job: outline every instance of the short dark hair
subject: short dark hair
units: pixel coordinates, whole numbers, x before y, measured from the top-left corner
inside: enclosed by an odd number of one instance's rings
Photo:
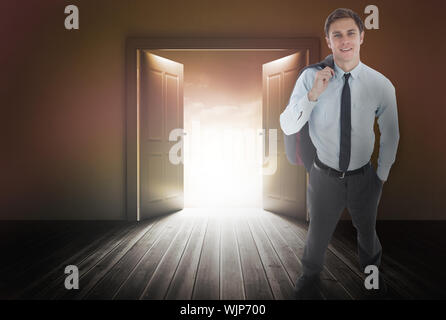
[[[358,15],[358,14],[351,10],[352,9],[344,8],[339,8],[335,10],[327,17],[327,18],[325,22],[325,33],[328,38],[329,36],[329,28],[332,23],[336,20],[344,18],[352,18],[355,22],[359,29],[360,33],[364,30],[364,25],[361,19]]]

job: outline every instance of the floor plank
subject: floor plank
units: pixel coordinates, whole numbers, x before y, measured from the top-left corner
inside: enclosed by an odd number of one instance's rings
[[[172,218],[172,214],[166,217],[162,217],[154,221],[154,225],[152,227],[107,273],[88,293],[85,297],[85,299],[99,300],[99,299],[103,300],[112,299],[121,286],[144,255],[157,241],[164,229],[168,220]]]
[[[234,227],[234,217],[230,215],[224,218],[224,222],[221,227],[221,282],[221,292],[220,296],[222,300],[243,300],[246,298],[243,284],[244,282],[242,272],[239,248]]]
[[[60,298],[63,299],[83,299],[88,293],[100,280],[128,251],[153,225],[153,220],[147,220],[138,224],[125,235],[117,246],[99,261],[90,269],[85,273],[82,274],[79,281],[80,282],[80,286],[78,290],[65,290]]]
[[[413,250],[411,254],[406,251],[409,243],[412,236],[407,237],[405,241],[401,241],[401,233],[398,236],[386,241],[381,240],[383,248],[383,255],[381,264],[383,271],[383,275],[386,281],[391,287],[392,299],[400,298],[407,299],[412,299],[416,297],[420,297],[446,296],[443,290],[437,286],[434,281],[430,280],[428,275],[433,274],[442,275],[437,271],[440,269],[431,268],[427,268],[423,259],[412,259],[418,256],[428,248],[423,248],[417,255]],[[350,236],[346,237],[342,232],[338,233],[337,237],[334,241],[336,245],[343,253],[337,253],[351,256],[356,249],[352,236],[353,233],[351,229]],[[347,229],[346,224],[344,222],[340,229]],[[387,254],[389,250],[393,253],[391,255]],[[395,230],[402,229],[397,227],[391,231]],[[406,280],[411,278],[411,282]],[[433,261],[427,259],[425,261]]]
[[[24,268],[28,268],[50,254],[61,246],[66,244],[67,240],[79,231],[79,223],[65,224],[67,223],[58,224],[54,223],[50,225],[47,221],[43,226],[35,227],[37,232],[31,229],[28,230],[24,238],[17,238],[17,236],[11,236],[11,238],[15,240],[14,244],[7,240],[4,242],[9,243],[9,246],[2,246],[2,252],[4,252],[3,261],[2,265],[0,267],[0,278],[5,279],[3,275],[10,274],[17,270],[25,271]],[[38,230],[46,229],[43,234]]]
[[[263,229],[259,225],[255,218],[244,219],[244,221],[248,226],[252,235],[264,268],[274,299],[280,300],[285,299],[293,299],[293,284],[280,259],[270,242]]]
[[[208,216],[207,215],[200,217],[196,223],[196,226],[192,232],[191,238],[187,245],[186,249],[173,278],[167,294],[166,299],[171,300],[190,300],[192,297],[193,288],[195,281],[200,255],[202,249],[208,222]]]
[[[272,225],[276,226],[278,230],[292,249],[301,264],[300,260],[304,251],[305,237],[304,239],[300,233],[296,233],[296,225],[290,222],[287,217],[280,216],[265,212]],[[344,285],[333,275],[331,270],[337,270],[333,265],[331,267],[326,265],[321,273],[320,295],[326,299],[349,299],[354,297],[346,287],[350,288],[350,284],[346,284]]]
[[[247,224],[245,220],[241,219],[236,219],[236,233],[238,241],[245,289],[246,297],[249,300],[258,300],[273,299],[273,294],[269,283],[267,279],[267,276],[254,240]]]
[[[204,241],[200,255],[198,269],[196,277],[192,296],[194,300],[218,300],[220,297],[220,218],[210,211],[209,216],[209,220]]]
[[[85,274],[99,261],[109,254],[118,244],[122,242],[123,238],[135,227],[136,223],[124,223],[112,231],[109,235],[102,238],[92,246],[89,250],[85,250],[79,254],[73,255],[67,264],[77,266],[79,270],[79,276],[81,277]],[[66,290],[64,286],[65,277],[64,270],[64,265],[53,272],[48,281],[43,283],[44,288],[39,287],[32,289],[37,293],[32,299],[54,299],[64,294]]]
[[[165,228],[162,234],[154,244],[144,255],[137,265],[132,271],[128,278],[124,282],[116,294],[112,299],[127,300],[132,300],[139,299],[143,293],[145,288],[155,271],[158,264],[162,258],[181,227],[185,223],[185,219],[180,214],[176,213],[173,218],[168,220]]]
[[[18,267],[32,263],[36,256],[31,254],[24,254],[24,252],[33,253],[43,253],[49,242],[57,243],[60,238],[64,237],[64,235],[76,226],[72,223],[68,222],[44,221],[2,221],[0,230],[0,252],[2,252],[2,263],[0,266],[0,275],[9,273]]]
[[[141,299],[148,300],[161,300],[166,296],[169,286],[188,243],[193,230],[195,226],[196,218],[192,216],[186,218],[185,223],[174,239],[154,272],[154,273],[141,296]]]
[[[62,284],[65,277],[64,271],[66,266],[71,265],[79,266],[83,260],[96,250],[98,246],[101,242],[110,237],[112,237],[117,230],[121,229],[123,224],[116,224],[108,227],[106,231],[102,235],[95,233],[93,241],[91,241],[86,245],[74,251],[74,254],[69,254],[67,258],[61,262],[51,271],[42,276],[40,275],[37,280],[30,283],[20,292],[17,294],[16,298],[25,299],[41,298],[45,296],[46,293],[56,286]]]
[[[109,221],[66,221],[0,222],[0,249],[4,249],[0,269],[0,298],[8,299],[232,299],[292,299],[292,289],[302,269],[301,262],[308,227],[306,223],[258,209],[226,208],[189,208],[176,213],[141,222]],[[388,299],[445,299],[446,278],[443,274],[446,265],[445,240],[446,222],[421,222],[377,221],[377,230],[383,247],[382,272],[389,287]],[[369,299],[369,291],[364,289],[364,276],[359,268],[355,230],[349,221],[340,221],[327,250],[318,299]],[[69,264],[78,266],[80,274],[80,290],[66,290],[64,286],[64,267]]]
[[[48,243],[44,252],[39,254],[40,251],[37,250],[25,253],[35,259],[24,266],[18,266],[14,276],[10,276],[7,278],[14,290],[10,291],[10,298],[17,298],[24,287],[30,284],[38,282],[42,275],[46,275],[56,268],[60,266],[60,262],[68,259],[72,252],[76,252],[92,241],[100,234],[104,231],[104,227],[97,224],[77,224],[63,237],[58,239],[57,243]]]

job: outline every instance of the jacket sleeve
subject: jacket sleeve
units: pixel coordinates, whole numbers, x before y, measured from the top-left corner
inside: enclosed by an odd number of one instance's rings
[[[308,120],[317,101],[309,101],[307,93],[311,89],[312,85],[311,80],[309,76],[312,72],[307,69],[302,72],[302,73],[296,82],[287,106],[280,116],[280,124],[281,128],[286,135],[290,135],[300,131],[300,130]]]
[[[399,130],[395,89],[389,80],[385,86],[384,85],[381,103],[376,113],[381,136],[380,139],[380,144],[378,162],[377,175],[381,180],[386,181],[388,177],[390,169],[395,160],[399,139]]]

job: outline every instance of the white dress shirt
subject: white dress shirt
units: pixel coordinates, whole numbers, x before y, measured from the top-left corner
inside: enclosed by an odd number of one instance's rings
[[[361,62],[350,72],[349,84],[351,93],[351,155],[348,170],[354,170],[363,166],[369,161],[373,152],[375,139],[374,128],[375,117],[377,117],[381,135],[380,142],[377,173],[381,180],[386,181],[391,167],[395,160],[399,139],[399,132],[395,89],[390,80],[380,73]],[[284,133],[288,135],[298,132],[308,120],[310,137],[317,150],[317,156],[325,164],[339,171],[340,133],[340,117],[341,95],[344,84],[344,71],[335,64],[335,75],[331,78],[325,91],[318,97],[317,101],[309,101],[307,94],[311,89],[313,85],[317,68],[307,68],[297,80],[288,104],[280,116],[280,124]]]

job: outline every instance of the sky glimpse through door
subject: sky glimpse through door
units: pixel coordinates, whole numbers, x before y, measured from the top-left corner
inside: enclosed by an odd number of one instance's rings
[[[155,54],[184,64],[184,129],[187,134],[184,141],[184,207],[262,207],[262,147],[259,132],[262,128],[262,64],[290,54],[288,50],[260,51],[214,51],[192,50],[178,51],[150,50]]]

